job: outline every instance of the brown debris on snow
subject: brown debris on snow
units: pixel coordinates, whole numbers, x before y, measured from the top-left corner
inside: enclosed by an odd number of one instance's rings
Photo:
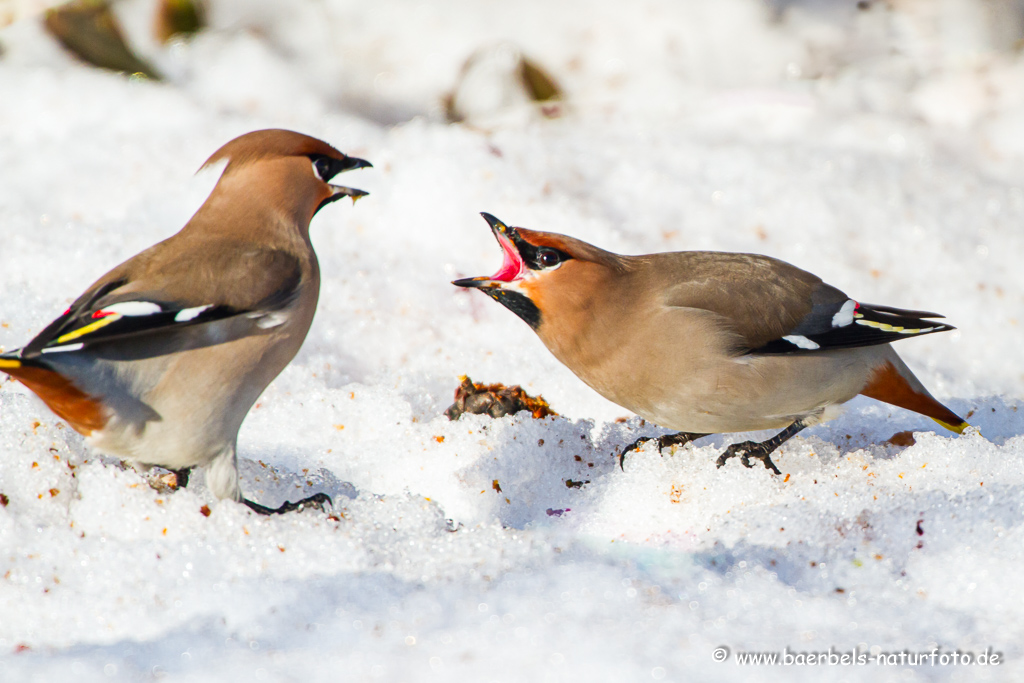
[[[489,384],[475,383],[467,376],[462,376],[460,385],[455,392],[455,401],[444,413],[451,420],[457,420],[463,413],[486,414],[496,418],[526,410],[530,412],[535,420],[551,415],[557,415],[543,398],[530,396],[518,385],[508,387],[499,383]]]

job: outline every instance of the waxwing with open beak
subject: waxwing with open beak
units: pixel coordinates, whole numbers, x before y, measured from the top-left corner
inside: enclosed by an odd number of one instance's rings
[[[371,166],[366,161],[343,154],[323,141],[288,130],[263,130],[242,135],[218,149],[203,166],[227,161],[220,179],[204,204],[178,233],[117,266],[89,287],[69,308],[23,348],[0,354],[0,370],[22,382],[98,450],[141,467],[158,466],[177,472],[185,481],[191,467],[205,467],[207,486],[216,498],[236,500],[263,514],[327,505],[331,500],[323,493],[273,510],[243,498],[236,463],[236,440],[240,425],[256,399],[297,353],[313,320],[320,286],[319,266],[309,238],[310,221],[321,208],[345,195],[356,199],[366,192],[329,183],[340,172]]]
[[[659,448],[680,445],[709,434],[771,429],[783,430],[768,441],[733,443],[717,460],[718,467],[736,456],[749,468],[755,458],[778,475],[770,453],[801,430],[828,417],[830,409],[860,394],[931,417],[945,428],[960,434],[968,423],[933,398],[890,346],[890,342],[955,328],[934,320],[939,314],[860,303],[806,271],[765,255],[715,252],[680,252],[633,256],[616,255],[569,236],[510,227],[485,212],[484,216],[503,250],[503,266],[492,276],[456,280],[455,286],[478,288],[511,310],[531,326],[555,357],[601,395],[654,423],[680,432],[657,438]],[[650,438],[640,438],[622,451],[621,458]]]

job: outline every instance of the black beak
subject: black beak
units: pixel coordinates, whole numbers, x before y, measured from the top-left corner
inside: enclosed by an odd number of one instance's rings
[[[481,288],[489,285],[493,286],[491,279],[487,277],[475,277],[473,278],[465,278],[456,280],[451,283],[456,286],[470,288]]]
[[[482,211],[480,215],[481,215],[492,229],[492,231],[505,233],[510,229],[502,221],[491,214]]]
[[[504,244],[503,238],[515,245],[517,249],[523,245],[526,244],[515,227],[508,226],[499,219],[491,214],[485,212],[481,212],[481,216],[486,220],[500,244]]]
[[[339,166],[338,172],[342,172],[352,170],[363,168],[372,167],[371,163],[362,159],[354,157],[347,157],[342,161],[338,162]]]
[[[353,202],[364,196],[368,195],[368,192],[353,188],[328,183],[328,186],[332,193],[329,197],[322,201],[315,211],[317,212],[325,206],[337,200],[347,196],[352,198]],[[342,160],[332,159],[332,169],[335,174],[358,169],[372,167],[371,163],[365,160],[354,157],[346,157]]]

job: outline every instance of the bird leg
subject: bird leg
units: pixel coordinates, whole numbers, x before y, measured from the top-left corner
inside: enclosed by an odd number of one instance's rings
[[[188,467],[178,470],[168,470],[175,475],[177,488],[185,488],[189,481],[192,468]]]
[[[729,458],[739,456],[744,466],[748,468],[752,467],[751,458],[761,460],[765,467],[777,475],[781,473],[770,457],[771,453],[783,443],[807,427],[808,423],[802,419],[795,422],[775,436],[763,442],[747,441],[730,445],[726,450],[717,460],[717,467],[721,468]]]
[[[287,501],[277,508],[270,508],[243,498],[241,502],[257,513],[263,515],[282,514],[295,511],[301,511],[308,508],[316,509],[322,512],[326,512],[325,506],[329,506],[333,507],[333,502],[330,496],[324,493],[318,493],[313,495],[293,503],[294,502]]]
[[[692,441],[709,435],[708,434],[679,432],[675,434],[669,434],[658,437],[641,437],[625,448],[620,455],[619,459],[620,469],[624,470],[624,459],[628,453],[637,449],[647,442],[653,440],[657,441],[659,452],[666,447],[677,445],[682,446]]]

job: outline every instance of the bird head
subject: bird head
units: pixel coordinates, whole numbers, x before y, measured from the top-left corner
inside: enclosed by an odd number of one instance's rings
[[[243,191],[247,200],[271,202],[307,225],[315,213],[328,204],[346,196],[351,197],[354,201],[368,193],[361,190],[330,183],[338,173],[372,166],[368,161],[348,156],[321,140],[296,132],[278,129],[269,129],[251,132],[235,138],[216,151],[200,168],[205,168],[223,160],[228,160],[219,183],[234,192]]]
[[[493,215],[482,213],[503,251],[503,263],[495,275],[460,279],[453,282],[456,286],[479,289],[515,313],[538,332],[548,315],[561,317],[580,313],[591,307],[595,299],[601,297],[604,282],[622,270],[622,258],[571,237],[507,226]]]

